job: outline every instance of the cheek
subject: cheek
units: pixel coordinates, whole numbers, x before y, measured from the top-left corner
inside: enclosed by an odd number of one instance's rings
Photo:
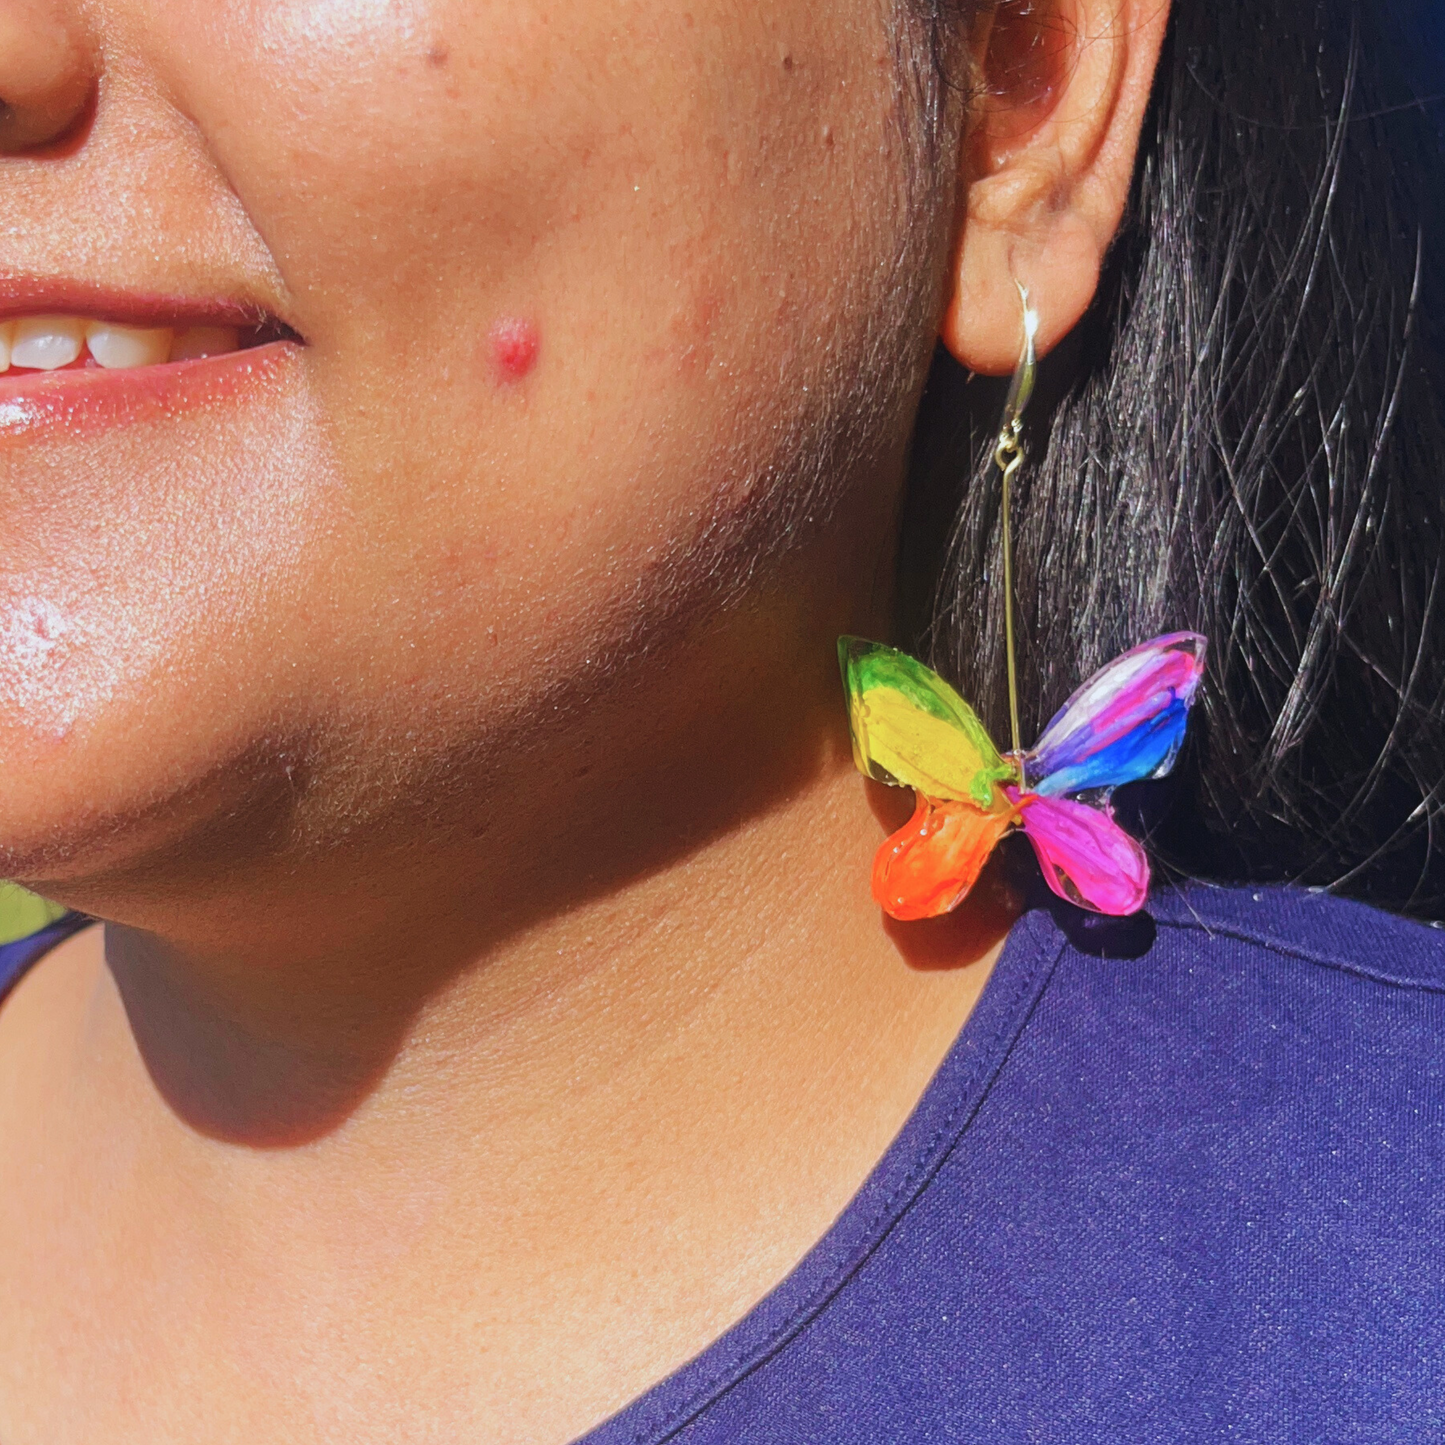
[[[285,279],[355,516],[339,536],[346,582],[361,577],[386,609],[341,618],[329,648],[366,647],[339,675],[417,677],[483,645],[476,673],[541,683],[577,665],[608,606],[621,613],[649,590],[676,592],[686,568],[703,574],[717,496],[739,506],[795,453],[824,368],[836,368],[836,338],[862,308],[836,277],[882,270],[842,249],[872,247],[867,199],[883,182],[865,180],[890,142],[892,87],[881,85],[876,20],[839,24],[832,8],[650,0],[561,6],[537,0],[134,0],[164,51],[167,87],[194,122]],[[809,32],[795,62],[781,31]]]
[[[294,297],[326,327],[364,328],[423,302],[422,312],[407,318],[413,334],[437,318],[424,303],[443,281],[454,296],[487,292],[498,278],[499,247],[511,242],[524,249],[549,227],[560,178],[572,170],[585,129],[594,131],[583,147],[602,158],[593,118],[582,114],[575,97],[595,39],[586,33],[591,5],[560,25],[539,0],[141,0],[157,36],[166,80],[208,139],[222,170],[283,271]],[[333,315],[331,305],[342,298],[367,314]],[[474,323],[475,314],[445,319]]]

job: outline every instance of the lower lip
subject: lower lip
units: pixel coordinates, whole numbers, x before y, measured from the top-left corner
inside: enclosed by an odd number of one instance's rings
[[[72,439],[116,427],[163,418],[229,401],[275,380],[299,353],[300,347],[292,341],[280,341],[212,357],[127,369],[82,368],[0,377],[0,440],[59,432]]]

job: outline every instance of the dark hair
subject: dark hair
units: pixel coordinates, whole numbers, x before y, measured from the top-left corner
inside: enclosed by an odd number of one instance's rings
[[[1189,876],[1327,884],[1385,907],[1431,917],[1445,912],[1445,862],[1436,835],[1445,813],[1445,166],[1431,113],[1406,76],[1401,23],[1379,0],[1175,0],[1126,216],[1090,314],[1043,365],[1015,498],[1015,545],[1023,723],[1035,732],[1084,676],[1116,653],[1158,632],[1189,626],[1210,637],[1209,669],[1184,758],[1149,841],[1162,862]],[[900,556],[900,635],[952,679],[996,730],[1006,728],[997,485],[989,460],[1005,384],[970,377],[939,352],[917,421]],[[935,36],[949,18],[937,8],[923,18]]]

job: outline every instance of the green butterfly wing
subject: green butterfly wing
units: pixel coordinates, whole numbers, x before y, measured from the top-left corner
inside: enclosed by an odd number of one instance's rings
[[[0,945],[29,936],[65,914],[65,909],[59,905],[43,900],[8,882],[0,882]]]
[[[990,813],[1011,807],[998,785],[1018,780],[1017,766],[1001,756],[975,713],[951,687],[927,667],[901,651],[860,638],[846,636],[839,639],[839,656],[847,699],[855,762],[863,774],[882,783],[909,786],[935,800],[967,801]]]

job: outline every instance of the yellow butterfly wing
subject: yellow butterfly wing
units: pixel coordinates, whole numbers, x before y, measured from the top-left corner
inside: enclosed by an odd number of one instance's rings
[[[855,762],[864,775],[886,784],[908,786],[934,800],[965,801],[990,814],[1014,811],[998,785],[1019,780],[1017,766],[1000,755],[976,714],[946,682],[921,663],[901,651],[858,637],[839,638],[839,655],[847,701]]]

